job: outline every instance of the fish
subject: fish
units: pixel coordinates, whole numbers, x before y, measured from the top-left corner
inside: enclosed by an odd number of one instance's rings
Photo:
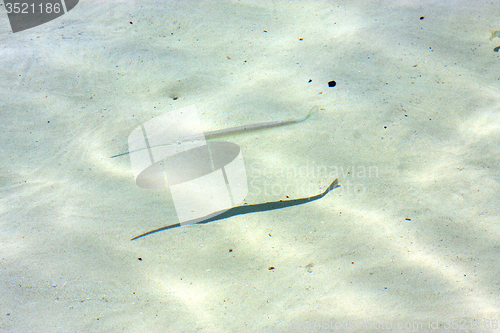
[[[293,118],[288,120],[267,122],[250,124],[246,125],[223,129],[182,137],[174,141],[154,146],[149,148],[155,148],[157,147],[199,140],[207,140],[229,136],[248,133],[258,131],[279,127],[297,124],[305,121],[320,110],[315,105],[309,112],[308,114],[300,118]],[[148,148],[136,149],[138,150],[127,151],[123,153],[112,156],[109,158],[114,158],[127,155],[136,152],[144,150]]]

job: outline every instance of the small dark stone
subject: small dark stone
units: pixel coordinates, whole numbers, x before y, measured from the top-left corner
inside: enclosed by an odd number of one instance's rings
[[[328,81],[328,86],[331,87],[335,87],[336,85],[336,81],[330,81],[329,83]]]
[[[424,18],[424,16],[422,16],[421,15],[420,20],[423,20]]]
[[[500,46],[499,46],[495,48],[494,47],[494,52],[499,52],[500,48]]]

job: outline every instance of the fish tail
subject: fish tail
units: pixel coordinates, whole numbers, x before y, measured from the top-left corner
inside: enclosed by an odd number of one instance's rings
[[[312,116],[318,112],[319,111],[319,107],[318,106],[314,106],[309,112],[307,116],[306,115],[306,119]]]
[[[306,120],[318,112],[319,110],[318,106],[314,106],[309,112],[307,115],[301,118],[292,120],[293,123],[297,123],[302,122]]]

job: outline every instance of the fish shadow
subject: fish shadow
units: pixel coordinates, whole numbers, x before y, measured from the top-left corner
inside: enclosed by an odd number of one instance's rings
[[[140,235],[134,237],[130,240],[135,240],[158,232],[171,229],[190,224],[204,224],[228,218],[233,216],[280,209],[303,204],[323,198],[327,194],[332,190],[341,186],[337,184],[339,179],[335,179],[328,187],[325,191],[317,195],[303,198],[287,200],[282,200],[271,202],[267,202],[258,204],[237,206],[218,214],[217,213],[211,214],[212,217],[196,222],[187,221],[166,226],[146,232]]]

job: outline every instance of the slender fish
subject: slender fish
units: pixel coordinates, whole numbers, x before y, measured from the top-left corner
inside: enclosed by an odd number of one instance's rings
[[[180,138],[173,142],[170,142],[155,146],[150,148],[175,144],[179,144],[183,142],[193,141],[205,139],[206,140],[233,135],[242,134],[268,129],[300,123],[308,119],[320,109],[315,105],[306,116],[297,119],[295,118],[283,121],[278,121],[259,123],[240,126],[197,134]],[[134,152],[141,151],[148,148],[137,149],[139,150],[128,151],[111,157],[112,158],[127,155]]]

